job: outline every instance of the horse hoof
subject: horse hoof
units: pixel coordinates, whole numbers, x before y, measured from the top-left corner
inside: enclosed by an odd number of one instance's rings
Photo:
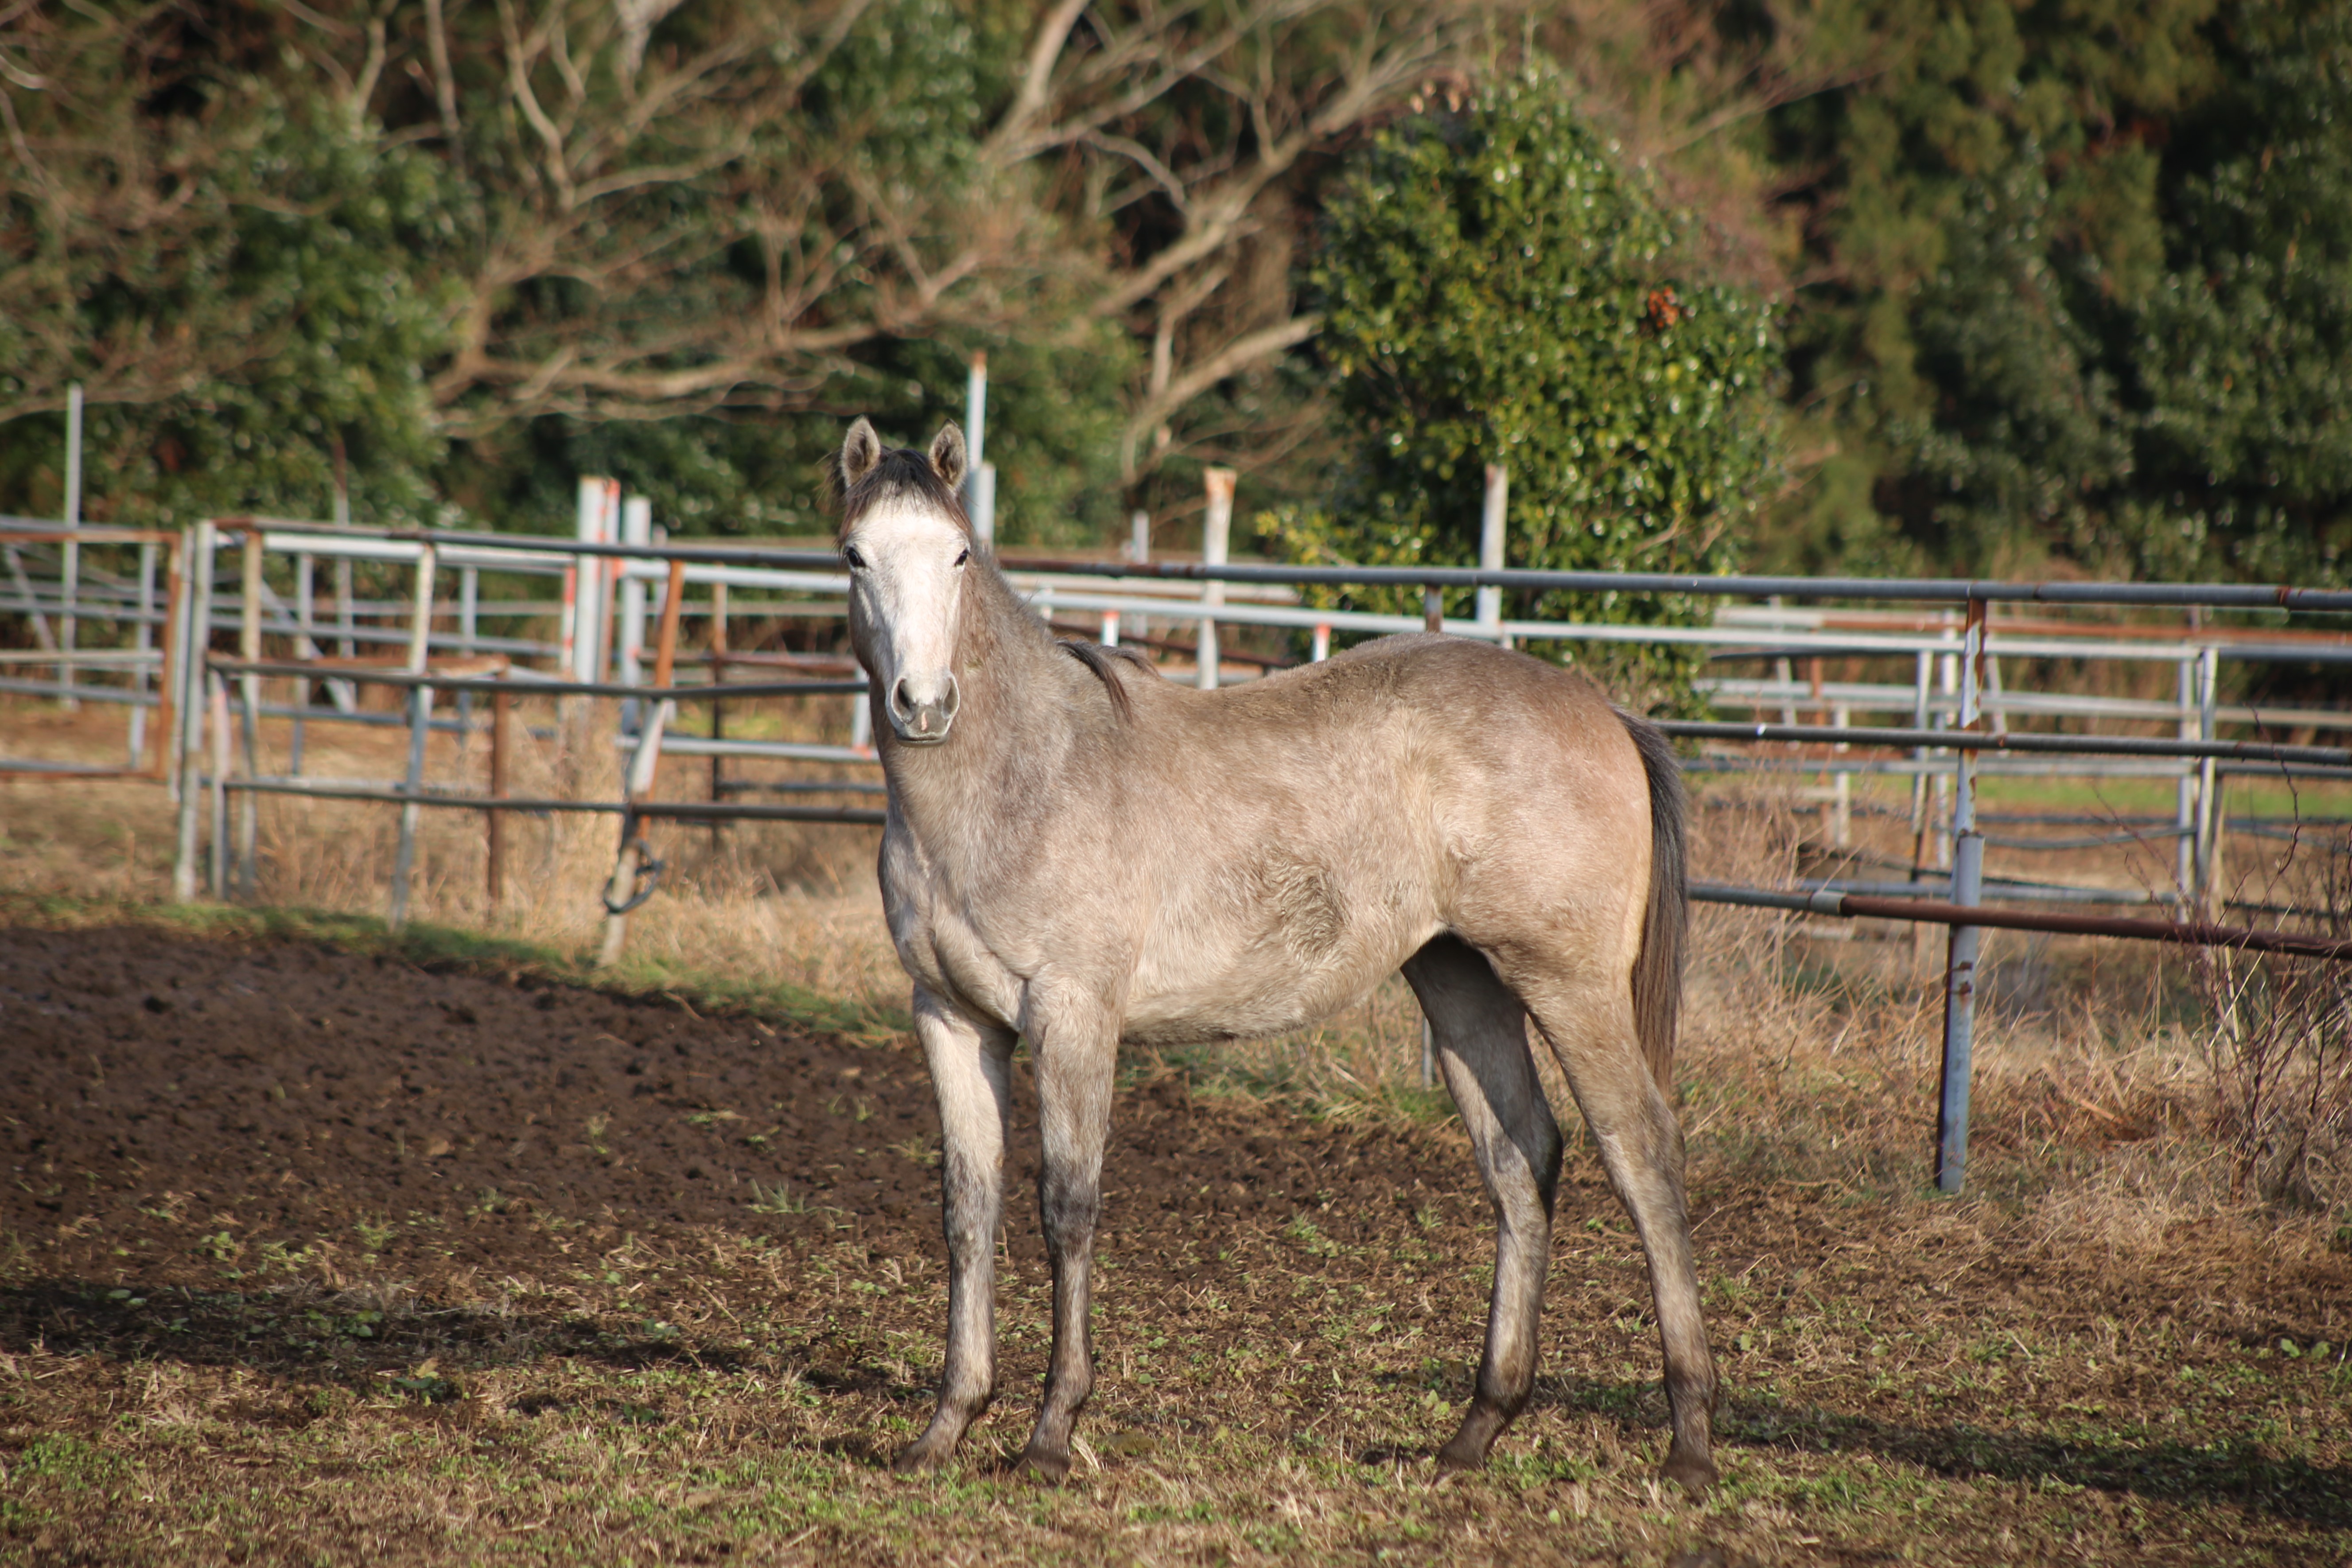
[[[944,1466],[952,1456],[952,1449],[934,1444],[926,1439],[918,1441],[900,1453],[893,1462],[891,1468],[899,1474],[910,1474],[937,1469]]]
[[[1439,1468],[1451,1471],[1475,1471],[1483,1468],[1486,1456],[1486,1446],[1465,1435],[1458,1435],[1437,1452],[1435,1461]]]
[[[1661,1479],[1678,1484],[1691,1500],[1702,1500],[1719,1479],[1717,1468],[1707,1456],[1671,1452],[1661,1469]]]
[[[1065,1482],[1071,1467],[1070,1456],[1066,1452],[1055,1453],[1033,1447],[1024,1451],[1021,1464],[1040,1484],[1057,1487]]]

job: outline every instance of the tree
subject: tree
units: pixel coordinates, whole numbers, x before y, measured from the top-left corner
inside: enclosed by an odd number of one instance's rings
[[[1773,565],[1872,570],[2340,579],[2352,534],[2352,450],[2340,420],[2352,340],[2351,78],[2340,5],[2171,0],[2138,6],[1913,0],[1845,7],[1839,24],[1883,68],[1773,114],[1777,157],[1807,175],[1792,197],[1807,212],[1808,281],[1791,314],[1792,371],[1805,447],[1822,457],[1764,553]]]
[[[2123,399],[2132,413],[2134,474],[2101,547],[2152,574],[2240,575],[2272,581],[2343,582],[2352,563],[2352,19],[2340,5],[2229,6],[2209,29],[2225,84],[2171,125],[2158,184],[2166,248],[2163,279],[2114,326]]]
[[[1767,306],[1742,289],[1692,276],[1681,224],[1567,102],[1556,74],[1538,64],[1481,89],[1460,111],[1423,114],[1383,132],[1327,205],[1325,247],[1314,273],[1327,321],[1318,347],[1360,445],[1323,512],[1294,511],[1273,521],[1279,541],[1296,556],[1385,563],[1475,563],[1485,464],[1500,462],[1510,473],[1507,563],[1517,567],[1712,572],[1737,557],[1729,531],[1762,500],[1773,479],[1775,334]],[[1685,619],[1691,606],[1645,596],[1608,605],[1612,619]],[[1559,595],[1524,605],[1528,614],[1562,615],[1588,610]]]
[[[424,311],[404,340],[424,401],[399,388],[346,421],[347,447],[446,443],[446,461],[415,447],[420,486],[444,480],[479,516],[560,489],[550,454],[646,452],[699,474],[741,521],[790,519],[806,477],[745,454],[759,429],[837,416],[982,346],[1037,392],[1041,417],[1006,419],[994,454],[1066,498],[1105,489],[1093,446],[1119,457],[1109,489],[1187,453],[1190,409],[1313,331],[1262,258],[1293,216],[1283,185],[1305,159],[1392,106],[1475,31],[1478,13],[1447,0],[1230,0],[1178,7],[1060,0],[1045,11],[935,0],[380,0],[358,8],[233,0],[211,6],[17,7],[0,21],[0,102],[16,156],[0,168],[0,310],[16,326],[0,421],[52,416],[79,378],[138,464],[162,463],[174,407],[205,420],[271,363],[289,319],[306,319],[347,232]],[[273,118],[370,166],[359,181],[427,179],[431,213],[386,236],[301,184],[313,146],[242,163]],[[274,209],[312,271],[293,289],[268,284],[245,216]],[[231,463],[203,504],[302,504]],[[152,488],[130,482],[95,499],[158,514]]]

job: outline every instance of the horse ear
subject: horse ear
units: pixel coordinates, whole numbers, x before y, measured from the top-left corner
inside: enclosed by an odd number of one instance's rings
[[[935,473],[952,490],[960,488],[967,471],[968,456],[964,437],[959,426],[951,421],[942,426],[930,446],[929,458]]]
[[[860,416],[853,424],[845,438],[840,456],[840,473],[845,487],[853,486],[872,471],[881,457],[883,449],[877,432],[867,418]]]

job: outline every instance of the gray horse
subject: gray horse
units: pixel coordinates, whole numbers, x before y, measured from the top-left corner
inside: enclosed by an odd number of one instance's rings
[[[1175,685],[1120,651],[1054,639],[975,542],[956,494],[967,460],[961,431],[946,426],[927,451],[886,448],[860,418],[838,459],[852,641],[867,672],[889,793],[879,880],[941,1115],[950,1319],[938,1412],[898,1464],[908,1470],[945,1463],[994,1391],[993,1291],[1013,1042],[1030,1041],[1042,1122],[1041,1212],[1052,1264],[1054,1339],[1044,1403],[1023,1463],[1048,1480],[1066,1475],[1074,1419],[1093,1388],[1089,1274],[1118,1043],[1180,1045],[1270,1036],[1331,1016],[1401,967],[1432,1024],[1439,1063],[1498,1215],[1497,1256],[1486,1349],[1470,1408],[1438,1460],[1474,1468],[1529,1396],[1562,1142],[1527,1044],[1528,1016],[1556,1055],[1648,1255],[1674,1429],[1664,1473],[1696,1493],[1709,1485],[1714,1373],[1689,1244],[1679,1131],[1666,1097],[1685,921],[1684,799],[1674,758],[1656,730],[1614,709],[1583,677],[1481,642],[1427,635],[1385,639],[1324,662],[1210,693]]]

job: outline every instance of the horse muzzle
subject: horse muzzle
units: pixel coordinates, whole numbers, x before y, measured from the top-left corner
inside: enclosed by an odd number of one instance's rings
[[[893,731],[900,742],[913,746],[941,743],[948,736],[960,705],[960,691],[953,673],[943,671],[932,678],[900,677],[891,688],[887,707]]]

